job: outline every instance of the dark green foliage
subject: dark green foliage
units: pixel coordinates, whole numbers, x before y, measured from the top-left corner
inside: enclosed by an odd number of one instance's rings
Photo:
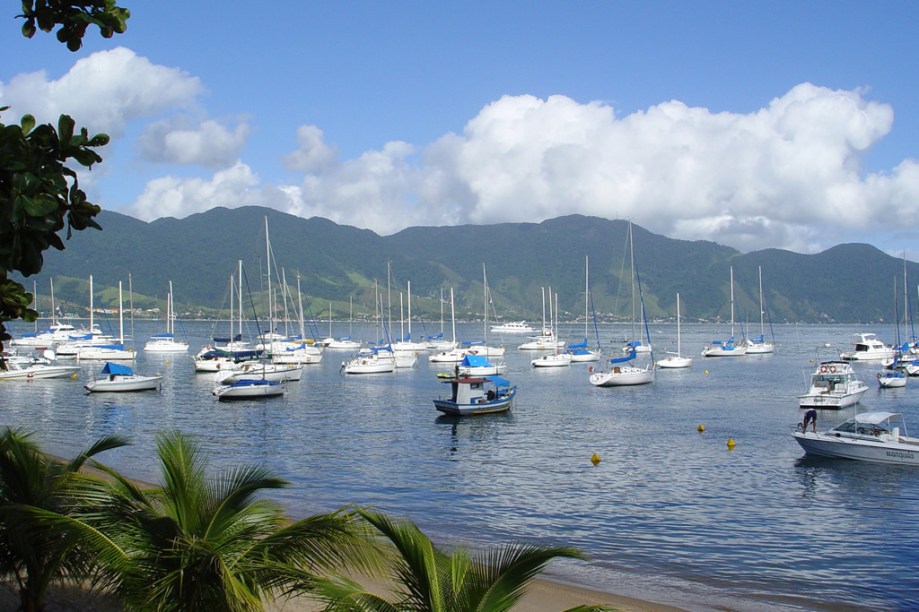
[[[38,29],[48,33],[59,26],[56,36],[59,41],[67,45],[70,52],[81,49],[83,37],[90,25],[98,26],[101,36],[109,39],[116,33],[120,34],[126,31],[130,10],[116,6],[115,0],[84,0],[77,2],[70,0],[22,0],[23,14],[16,16],[25,20],[22,26],[22,34],[28,38],[32,38]]]

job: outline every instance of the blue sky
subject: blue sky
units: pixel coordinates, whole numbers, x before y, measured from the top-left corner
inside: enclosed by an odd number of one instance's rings
[[[0,46],[0,104],[13,106],[2,116],[7,123],[28,111],[47,121],[66,111],[92,130],[111,134],[102,164],[80,176],[92,199],[107,208],[148,220],[166,216],[183,217],[218,206],[263,205],[306,217],[317,216],[387,234],[412,226],[538,221],[570,213],[630,219],[647,229],[673,238],[713,240],[746,251],[772,247],[812,253],[842,242],[867,242],[895,255],[919,256],[919,81],[916,77],[918,4],[914,2],[392,2],[279,2],[236,4],[169,0],[122,2],[133,12],[126,33],[106,41],[92,32],[79,53],[70,53],[49,34],[26,40],[18,35],[17,2],[10,2]]]

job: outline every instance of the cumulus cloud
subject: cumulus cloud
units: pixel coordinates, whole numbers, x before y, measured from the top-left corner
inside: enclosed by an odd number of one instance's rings
[[[226,168],[235,164],[249,134],[248,124],[240,123],[233,127],[229,127],[212,120],[206,120],[198,124],[193,124],[187,117],[179,116],[158,121],[148,125],[138,140],[138,145],[142,158],[148,161],[181,164],[195,164],[218,169]]]
[[[104,132],[114,137],[121,136],[127,122],[135,118],[148,116],[179,107],[193,107],[196,98],[204,91],[199,79],[177,69],[156,65],[126,48],[119,47],[111,50],[98,52],[77,61],[67,73],[57,80],[50,80],[44,71],[17,75],[4,85],[0,94],[0,104],[12,106],[11,113],[31,113],[41,122],[55,122],[60,114],[68,114],[74,117],[78,124],[94,132]]]
[[[807,253],[837,243],[840,236],[857,236],[867,228],[893,231],[915,216],[919,207],[919,164],[908,159],[886,174],[864,174],[860,156],[892,129],[893,109],[888,105],[866,99],[861,91],[836,90],[803,83],[752,113],[714,112],[672,100],[620,118],[612,106],[599,102],[580,103],[567,97],[506,96],[484,107],[459,134],[449,133],[421,148],[398,140],[353,159],[341,160],[318,126],[303,126],[297,131],[297,148],[285,158],[286,166],[304,174],[299,185],[259,186],[254,176],[235,167],[229,173],[247,177],[240,185],[217,173],[212,181],[183,181],[148,189],[136,207],[148,218],[169,214],[180,216],[232,201],[260,203],[306,217],[315,215],[388,234],[412,225],[443,225],[536,221],[577,212],[607,218],[628,218],[654,232],[677,238],[713,240],[746,251],[775,246]],[[168,207],[155,206],[153,198],[171,196]]]

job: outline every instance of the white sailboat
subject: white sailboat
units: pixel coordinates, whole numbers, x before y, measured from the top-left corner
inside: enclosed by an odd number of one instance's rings
[[[77,359],[82,360],[97,360],[112,361],[131,360],[135,359],[136,351],[132,348],[126,348],[124,342],[123,298],[122,293],[122,283],[120,280],[118,285],[119,305],[119,337],[117,341],[109,344],[99,345],[93,345],[80,347],[76,355]]]
[[[590,317],[590,302],[589,267],[588,257],[585,255],[585,334],[583,342],[574,344],[568,344],[567,351],[570,356],[572,362],[592,362],[599,361],[601,353],[601,345],[595,317]],[[593,320],[597,344],[596,350],[592,350],[588,348],[588,325],[591,320]]]
[[[633,363],[637,355],[636,342],[629,343],[630,350],[625,357],[610,359],[606,369],[595,370],[591,367],[589,381],[592,385],[602,387],[639,385],[653,383],[655,378],[655,368],[653,352],[649,351],[650,360],[644,367]],[[641,322],[645,337],[648,341],[647,345],[650,349],[649,333],[643,300],[640,280],[635,266],[633,241],[631,223],[628,225],[628,242],[632,271],[633,287],[637,287],[640,308]]]
[[[173,289],[172,282],[170,279],[169,284],[169,289],[166,298],[166,329],[164,333],[154,334],[145,344],[144,351],[148,352],[167,353],[176,353],[188,351],[189,346],[187,341],[177,340],[175,336],[175,316],[173,300]]]
[[[554,354],[545,354],[531,360],[531,366],[539,368],[554,367],[562,367],[569,366],[572,362],[572,358],[571,354],[556,347]],[[553,309],[552,294],[550,289],[550,328],[554,336],[556,336],[557,324],[558,301],[557,292],[555,295],[555,304]]]
[[[692,358],[681,356],[681,322],[680,299],[680,294],[676,293],[676,310],[677,332],[677,350],[675,354],[671,354],[657,362],[658,367],[670,369],[685,368],[692,366]]]
[[[733,271],[733,267],[730,267],[730,304],[731,326],[731,333],[730,337],[724,340],[714,340],[703,349],[701,354],[705,357],[729,357],[744,356],[747,350],[745,344],[736,344],[734,336],[735,331],[734,304]]]
[[[758,337],[747,339],[745,345],[747,354],[766,354],[773,353],[775,348],[774,342],[765,340],[765,307],[762,280],[762,267],[758,267],[760,306],[760,314],[761,332]]]

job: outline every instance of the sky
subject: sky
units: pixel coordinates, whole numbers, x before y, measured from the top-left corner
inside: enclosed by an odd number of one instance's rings
[[[812,254],[841,243],[866,242],[894,256],[919,260],[919,5],[913,1],[541,1],[467,2],[278,0],[271,3],[231,3],[208,0],[118,1],[132,12],[126,33],[106,40],[90,29],[79,52],[71,53],[52,34],[20,35],[19,2],[10,0],[0,22],[0,106],[9,106],[0,121],[12,124],[28,112],[44,123],[65,112],[93,133],[108,133],[112,141],[100,151],[104,161],[79,176],[91,202],[148,221],[163,217],[182,218],[220,206],[260,205],[307,218],[315,216],[389,235],[407,227],[540,221],[570,214],[629,220],[655,233],[684,240],[708,240],[749,252],[771,247]]]

